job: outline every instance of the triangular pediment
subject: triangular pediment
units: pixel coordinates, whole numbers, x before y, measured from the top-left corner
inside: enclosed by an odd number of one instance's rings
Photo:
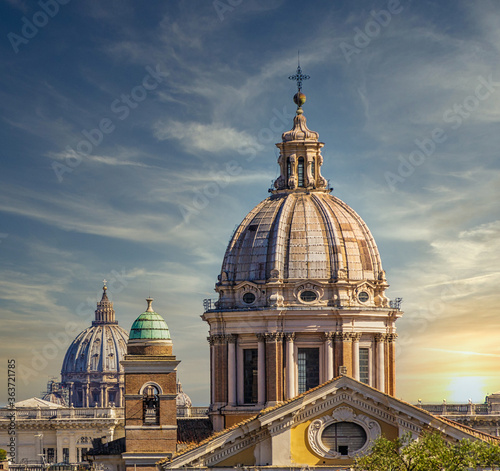
[[[417,437],[425,430],[438,430],[450,439],[500,440],[431,414],[424,410],[388,395],[346,376],[341,376],[279,405],[264,410],[258,415],[237,424],[216,434],[204,441],[161,463],[163,469],[173,469],[186,466],[220,467],[229,466],[302,466],[349,465],[355,456],[366,452],[375,438],[382,433],[389,438],[396,438],[406,433]],[[342,430],[350,430],[345,434],[351,441],[337,447],[332,446],[332,439],[336,441]]]

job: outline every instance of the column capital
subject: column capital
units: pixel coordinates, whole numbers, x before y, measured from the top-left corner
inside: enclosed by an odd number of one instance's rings
[[[283,338],[284,334],[281,332],[274,332],[270,333],[264,333],[266,342],[270,342],[281,341]]]
[[[398,336],[398,334],[396,333],[391,333],[386,335],[386,340],[388,343],[392,343],[395,342]]]
[[[214,334],[207,337],[207,341],[211,344],[209,345],[218,345],[227,343],[227,336],[223,334]]]
[[[295,340],[295,336],[296,336],[295,332],[288,332],[284,334],[287,342],[293,342]]]
[[[378,342],[384,342],[386,339],[387,335],[383,333],[379,333],[375,334],[375,341]]]
[[[265,335],[267,334],[261,333],[257,333],[256,335],[258,342],[265,342],[266,338]]]
[[[229,343],[236,343],[237,339],[237,335],[235,334],[226,334],[225,337],[226,342]]]
[[[347,342],[352,341],[352,333],[350,332],[342,332],[342,341]]]
[[[333,340],[335,338],[336,332],[324,332],[323,335],[325,340]]]
[[[360,339],[362,335],[360,332],[354,332],[356,333],[351,333],[351,338],[353,342],[359,342]]]
[[[341,342],[343,339],[343,334],[345,333],[341,332],[338,331],[333,333],[333,339],[337,342]]]

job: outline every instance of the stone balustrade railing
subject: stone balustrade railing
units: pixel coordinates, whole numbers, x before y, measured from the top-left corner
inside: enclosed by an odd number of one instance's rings
[[[2,408],[0,411],[0,420],[10,420],[14,412],[16,420],[49,419],[80,419],[91,418],[114,419],[124,418],[124,408],[70,408],[52,409],[30,408],[24,408],[14,409]]]

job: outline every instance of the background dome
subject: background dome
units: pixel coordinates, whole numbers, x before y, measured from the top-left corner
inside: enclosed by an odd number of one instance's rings
[[[120,361],[124,359],[128,337],[127,332],[117,324],[113,325],[101,324],[103,325],[93,325],[79,334],[67,350],[63,364],[62,371],[63,375],[72,373],[89,372],[117,372],[121,371]]]
[[[226,251],[222,266],[222,279],[230,282],[251,281],[261,281],[273,278],[296,280],[300,279],[331,280],[342,278],[354,281],[361,280],[378,280],[382,272],[382,265],[376,244],[367,226],[356,212],[339,199],[325,192],[292,192],[275,194],[263,201],[250,212],[236,230]]]
[[[102,298],[97,304],[94,321],[91,326],[79,334],[68,348],[63,362],[61,374],[62,382],[69,392],[69,402],[76,407],[91,407],[95,405],[106,407],[112,403],[118,406],[122,406],[122,391],[124,380],[123,369],[120,364],[127,352],[128,333],[118,325],[112,303],[107,296],[107,287],[104,285]]]

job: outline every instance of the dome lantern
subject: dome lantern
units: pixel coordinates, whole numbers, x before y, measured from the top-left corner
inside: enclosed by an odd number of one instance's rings
[[[299,64],[296,74],[288,78],[297,81],[298,90],[293,99],[298,106],[293,122],[293,129],[282,134],[282,142],[276,144],[280,152],[278,162],[280,169],[280,176],[275,180],[273,193],[306,192],[315,191],[330,192],[327,181],[321,174],[321,168],[323,161],[320,150],[324,145],[319,139],[319,133],[308,129],[302,107],[306,100],[306,96],[301,92],[302,80],[310,79],[309,75],[303,75]]]

